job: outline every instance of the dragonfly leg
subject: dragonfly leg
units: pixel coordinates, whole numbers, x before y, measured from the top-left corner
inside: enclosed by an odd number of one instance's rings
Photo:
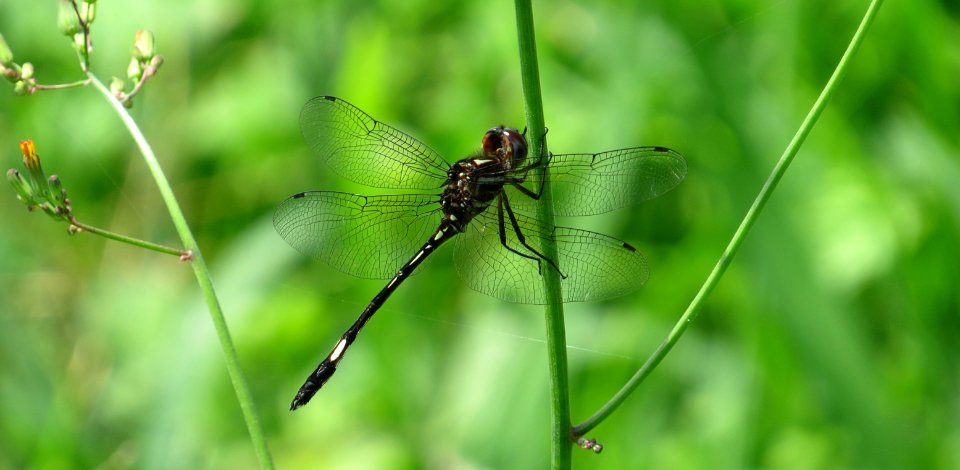
[[[522,185],[523,180],[509,181],[508,182],[522,193],[527,196],[535,200],[539,200],[542,194],[544,186],[545,178],[540,181],[541,183],[540,188],[536,191],[531,190]]]
[[[527,196],[535,200],[539,200],[543,192],[546,181],[546,171],[548,171],[549,163],[553,156],[551,153],[545,158],[541,158],[536,161],[517,170],[517,172],[525,175],[521,177],[513,177],[507,178],[506,183],[510,184]],[[529,189],[521,184],[525,181],[527,172],[537,169],[541,169],[544,173],[541,178],[539,187],[536,191]]]
[[[538,273],[541,273],[540,269],[541,257],[533,256],[519,251],[511,247],[507,242],[506,235],[506,231],[503,214],[503,204],[501,198],[498,198],[498,231],[500,242],[507,250],[520,256],[538,262]]]
[[[538,272],[540,267],[539,263],[541,259],[551,265],[560,275],[564,279],[568,278],[560,269],[555,261],[540,252],[528,244],[525,237],[509,204],[509,202],[505,194],[501,194],[498,198],[498,221],[500,225],[500,231],[501,243],[509,250],[515,253],[519,253],[506,244],[506,237],[504,224],[503,213],[505,212],[510,220],[513,230],[522,246],[523,246],[538,257]],[[532,258],[530,255],[521,255],[527,258]]]
[[[541,137],[541,145],[545,144],[545,139],[548,132],[549,132],[549,128],[545,126],[544,130],[544,134]],[[525,125],[524,129],[521,134],[524,137],[526,137],[526,134],[528,130],[528,129]]]

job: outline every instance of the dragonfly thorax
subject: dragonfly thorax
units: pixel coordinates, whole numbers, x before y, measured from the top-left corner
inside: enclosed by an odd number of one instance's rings
[[[505,128],[501,126],[490,129],[485,135],[482,141],[482,153],[478,156],[465,158],[453,164],[447,172],[447,177],[441,197],[441,204],[445,219],[454,225],[458,231],[462,231],[468,222],[489,207],[502,190],[515,161],[521,161],[526,158],[527,146],[524,136],[514,128]]]
[[[502,190],[505,180],[502,176],[484,177],[491,174],[503,174],[503,165],[501,160],[482,157],[474,157],[461,160],[453,164],[448,171],[448,177],[441,196],[441,205],[445,220],[451,222],[460,232],[478,214],[484,211]]]

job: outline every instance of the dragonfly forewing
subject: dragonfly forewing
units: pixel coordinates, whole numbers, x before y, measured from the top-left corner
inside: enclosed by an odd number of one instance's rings
[[[377,120],[344,100],[328,96],[321,96],[312,99],[305,104],[300,117],[301,130],[305,140],[316,156],[326,163],[340,176],[369,187],[400,189],[437,189],[443,184],[449,164],[435,151],[417,139]]]
[[[550,158],[548,168],[555,214],[559,216],[583,216],[600,214],[622,208],[660,196],[677,186],[685,177],[687,170],[686,162],[678,152],[662,147],[637,147],[592,154],[555,154]],[[536,210],[537,201],[528,197],[511,197],[511,203],[516,210],[530,214]],[[542,173],[539,168],[528,172],[524,186],[537,191],[542,180]]]

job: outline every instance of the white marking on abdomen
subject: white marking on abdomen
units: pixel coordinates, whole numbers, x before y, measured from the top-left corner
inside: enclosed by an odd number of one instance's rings
[[[338,361],[346,347],[348,341],[344,338],[341,339],[336,346],[330,356],[330,361],[334,362]]]

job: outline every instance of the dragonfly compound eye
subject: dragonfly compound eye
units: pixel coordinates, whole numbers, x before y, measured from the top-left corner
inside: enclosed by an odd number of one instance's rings
[[[512,160],[517,161],[525,159],[527,155],[527,143],[523,135],[516,128],[508,128],[502,130],[502,136],[504,143],[512,152]]]
[[[502,148],[504,143],[503,132],[503,127],[495,127],[487,131],[482,140],[483,153],[488,156],[495,156]]]

